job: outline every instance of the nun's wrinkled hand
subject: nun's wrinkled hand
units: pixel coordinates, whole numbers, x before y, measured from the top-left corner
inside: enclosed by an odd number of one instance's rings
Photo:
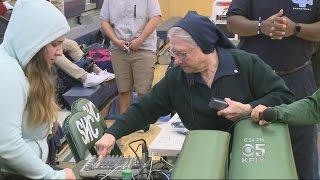
[[[226,108],[217,112],[217,115],[220,116],[221,116],[232,121],[235,121],[242,117],[250,115],[252,108],[250,104],[245,104],[235,101],[234,101],[229,98],[225,98],[224,100],[226,101],[229,106]]]

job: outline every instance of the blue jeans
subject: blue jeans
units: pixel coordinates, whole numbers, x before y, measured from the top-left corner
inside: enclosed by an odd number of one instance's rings
[[[291,139],[292,146],[297,172],[300,179],[319,179],[318,164],[317,138],[317,129],[315,125],[307,126],[289,126],[290,135]],[[283,76],[282,77],[286,83],[286,84],[293,92],[295,94],[296,100],[298,100],[311,95],[316,91],[316,86],[315,81],[313,76],[312,67],[309,65],[291,74]]]

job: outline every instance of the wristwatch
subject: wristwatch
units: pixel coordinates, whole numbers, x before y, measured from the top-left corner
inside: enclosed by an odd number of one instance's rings
[[[262,20],[260,16],[259,18],[258,25],[258,29],[257,33],[259,36],[262,32],[261,31]]]
[[[296,23],[294,29],[294,31],[293,35],[297,35],[301,30],[301,28],[300,24]]]

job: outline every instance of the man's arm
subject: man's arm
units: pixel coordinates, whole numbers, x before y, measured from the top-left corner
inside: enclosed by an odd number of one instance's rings
[[[284,37],[288,37],[294,35],[294,30],[296,23],[287,17],[283,16],[283,10],[280,10],[278,13],[272,16],[265,20],[261,20],[261,24],[260,27],[261,33],[269,36],[274,39],[281,39]],[[258,34],[259,25],[259,21],[254,20],[250,20],[243,16],[239,15],[234,15],[227,18],[227,26],[229,31],[233,33],[238,34],[241,36],[250,36]],[[301,26],[301,30],[296,36],[303,39],[311,41],[320,41],[320,21],[313,23],[309,24],[297,23]]]
[[[310,41],[320,41],[320,21],[314,23],[308,24],[299,23],[297,24],[301,26],[301,30],[300,31],[296,36],[302,39]],[[296,23],[292,21],[288,18],[284,17],[286,18],[288,30],[286,32],[288,37],[294,34],[294,30]]]
[[[312,125],[320,123],[320,89],[311,96],[292,103],[287,105],[285,104],[273,107],[267,107],[263,105],[260,105],[254,108],[251,115],[253,121],[257,122],[261,125],[269,124],[269,122],[279,122],[286,123],[292,125]],[[268,115],[266,115],[266,108],[268,112]]]
[[[227,27],[229,31],[235,34],[237,34],[241,36],[250,36],[257,35],[259,30],[259,20],[250,20],[247,18],[243,16],[239,15],[232,15],[227,18]],[[267,19],[265,20],[261,20],[260,25],[260,31],[261,33],[271,37],[277,37],[282,36],[284,32],[284,28],[285,28],[283,24],[275,24],[273,20],[277,17],[281,17],[283,14],[283,10],[280,10],[279,12],[271,16]]]
[[[105,33],[108,37],[119,49],[123,50],[123,48],[126,42],[124,40],[118,39],[118,38],[113,30],[113,29],[110,23],[106,20],[102,20],[101,23],[102,29],[103,29]]]
[[[234,15],[227,18],[227,27],[229,31],[235,34],[237,34],[241,36],[250,36],[257,35],[258,33],[258,25],[259,21],[254,21],[250,20],[243,16],[238,15]]]
[[[149,37],[151,33],[155,31],[156,27],[162,22],[160,14],[156,16],[152,17],[148,22],[144,28],[141,34],[136,38],[132,40],[130,47],[130,49],[134,50],[138,50],[144,41]]]
[[[276,120],[274,121],[282,122],[293,125],[308,125],[319,124],[320,122],[320,90],[318,90],[311,96],[300,100],[295,102],[288,105],[282,105],[271,108],[276,111]]]
[[[141,34],[138,38],[142,40],[143,41],[144,41],[149,37],[151,33],[155,31],[156,28],[161,22],[162,21],[161,16],[157,15],[159,16],[152,17],[147,24],[143,30]]]

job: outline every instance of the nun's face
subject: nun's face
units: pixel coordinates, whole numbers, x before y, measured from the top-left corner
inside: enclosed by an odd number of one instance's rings
[[[205,68],[206,70],[206,62],[205,64],[206,59],[206,55],[202,53],[201,49],[198,47],[191,46],[189,43],[182,39],[177,37],[174,37],[170,39],[170,53],[175,59],[175,64],[179,66],[183,69],[184,72],[189,73],[193,73],[202,72]]]

